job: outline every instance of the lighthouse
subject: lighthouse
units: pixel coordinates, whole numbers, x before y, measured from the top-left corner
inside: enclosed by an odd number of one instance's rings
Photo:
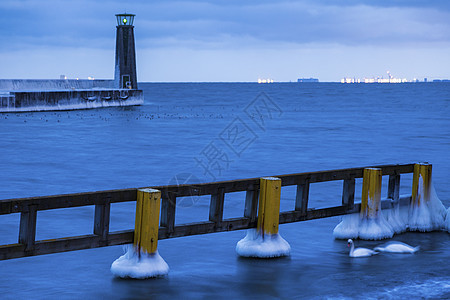
[[[114,79],[115,87],[121,89],[137,89],[136,61],[135,54],[134,29],[133,23],[135,14],[116,14],[117,24],[116,42],[115,59],[115,74]]]

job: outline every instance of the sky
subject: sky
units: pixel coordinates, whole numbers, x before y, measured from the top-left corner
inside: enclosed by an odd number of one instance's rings
[[[299,78],[317,77],[321,81],[338,81],[344,77],[362,77],[386,76],[388,70],[397,78],[450,78],[450,0],[378,0],[350,0],[248,1],[226,0],[210,1],[80,0],[0,0],[0,78],[58,79],[62,74],[70,78],[88,78],[109,79],[114,76],[115,14],[127,12],[136,14],[135,30],[138,82],[230,82],[246,81],[255,82],[259,78],[270,78],[276,81],[295,81]]]

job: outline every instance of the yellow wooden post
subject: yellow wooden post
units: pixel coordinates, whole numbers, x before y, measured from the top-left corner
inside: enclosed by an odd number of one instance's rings
[[[363,172],[363,183],[361,205],[361,209],[360,216],[363,218],[370,218],[372,219],[378,216],[379,205],[381,200],[381,191],[382,173],[381,169],[377,168],[366,168]]]
[[[428,201],[430,197],[431,178],[432,174],[432,165],[427,163],[419,164],[419,163],[414,165],[413,181],[412,190],[412,205],[419,206],[422,200],[424,201]],[[419,190],[420,178],[422,178],[422,185],[420,188],[423,192],[424,199],[421,199],[421,195],[419,195]]]
[[[153,189],[138,189],[137,194],[136,215],[135,224],[134,245],[139,253],[143,252],[151,254],[157,251],[159,223],[161,191]]]
[[[257,230],[264,237],[265,234],[273,235],[278,233],[279,223],[280,200],[281,190],[281,179],[273,177],[266,177],[264,178],[260,178],[260,183],[259,206],[258,213]]]

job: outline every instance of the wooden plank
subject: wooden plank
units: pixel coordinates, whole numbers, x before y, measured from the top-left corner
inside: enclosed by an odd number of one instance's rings
[[[400,178],[400,175],[395,174],[393,175],[389,175],[388,194],[388,198],[392,199],[396,203],[399,199]]]
[[[98,235],[104,240],[106,240],[108,236],[109,232],[110,216],[110,202],[111,198],[110,197],[106,197],[102,202],[104,203],[100,204],[95,204],[94,224],[93,234]]]
[[[209,214],[209,220],[217,224],[219,224],[222,222],[223,218],[224,201],[225,197],[224,188],[219,188],[215,193],[211,195],[210,207]]]
[[[166,193],[162,193],[161,208],[161,215],[160,226],[167,228],[163,231],[169,236],[172,234],[175,226],[176,201],[176,197],[175,194],[168,192],[164,192]]]
[[[305,215],[300,212],[302,211],[288,211],[280,213],[280,224],[290,223],[309,220],[329,217],[336,216],[357,212],[356,208],[359,207],[359,204],[352,209],[350,209],[346,206],[341,206],[319,209],[308,209]]]
[[[252,221],[250,222],[254,222],[257,220],[258,204],[259,191],[257,188],[256,190],[254,186],[251,186],[248,191],[247,189],[245,201],[244,217],[248,218]]]
[[[113,232],[109,234],[107,242],[102,241],[101,237],[93,234],[89,235],[78,236],[62,238],[48,240],[36,241],[35,246],[32,250],[26,251],[25,249],[25,245],[21,244],[0,245],[0,260],[47,254],[48,254],[79,250],[109,246],[127,244],[132,243],[134,234],[133,230]]]
[[[152,188],[161,190],[163,196],[167,193],[172,193],[176,195],[176,197],[183,197],[198,196],[209,195],[213,194],[220,188],[224,188],[224,193],[245,191],[252,185],[259,186],[259,178],[251,178],[249,179],[243,179],[227,181],[216,182],[210,183],[197,184],[177,185],[150,187]]]
[[[12,202],[8,200],[0,200],[0,215],[6,214],[10,214],[12,210],[11,208],[12,204]]]
[[[164,231],[164,228],[160,228],[160,232],[159,239],[163,239],[179,237],[220,232],[240,230],[244,229],[253,228],[257,226],[256,222],[251,222],[249,218],[234,218],[230,219],[224,219],[218,226],[216,223],[209,221],[194,223],[176,225],[172,236],[168,237],[162,231]]]
[[[111,203],[131,201],[136,201],[136,188],[128,189],[104,191],[82,193],[48,196],[23,198],[0,200],[0,214],[19,213],[26,210],[29,205],[37,204],[37,210],[42,210],[62,208],[76,207],[96,204],[97,199],[102,198],[106,195],[111,195]],[[176,197],[182,197],[196,195],[212,195],[219,187],[223,187],[225,193],[233,192],[246,191],[253,185],[254,187],[259,186],[259,178],[252,178],[236,180],[198,184],[148,187],[161,190],[163,195],[169,193],[174,193]],[[308,178],[310,183],[337,180],[343,180],[351,176],[355,178],[361,178],[363,168],[350,168],[348,169],[330,170],[324,171],[300,173],[274,176],[282,179],[282,186],[296,185],[305,183]],[[384,175],[400,174],[413,172],[414,164],[407,164],[403,165],[393,165],[371,166],[381,168]]]
[[[33,249],[35,242],[36,229],[37,213],[36,205],[30,205],[27,211],[21,212],[20,221],[19,235],[18,242],[25,246],[25,251],[29,251]]]
[[[355,168],[332,170],[322,171],[303,173],[279,175],[273,176],[282,179],[282,186],[286,186],[300,184],[305,183],[308,179],[310,183],[330,181],[339,180],[344,180],[350,177],[357,178],[363,178],[363,168],[378,168],[382,169],[383,175],[390,175],[395,173],[400,174],[413,172],[414,164],[405,164],[403,165],[381,165],[371,166],[360,168]]]
[[[297,185],[296,199],[295,204],[295,211],[299,211],[303,214],[306,214],[308,205],[309,195],[309,190],[310,186],[309,184],[309,180],[307,179],[305,183]]]
[[[27,210],[27,207],[31,205],[36,205],[36,210],[45,210],[63,208],[67,208],[94,205],[98,203],[99,199],[110,197],[110,202],[112,203],[132,201],[136,201],[136,193],[137,189],[128,189],[126,190],[118,190],[84,193],[71,194],[47,196],[13,199],[0,200],[0,207],[2,207],[0,214],[19,213]],[[7,211],[8,207],[10,211]]]
[[[342,201],[342,205],[351,208],[354,206],[355,183],[355,178],[344,179],[343,186]]]

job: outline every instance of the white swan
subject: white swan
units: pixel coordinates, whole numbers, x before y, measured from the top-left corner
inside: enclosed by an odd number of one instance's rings
[[[407,244],[400,242],[393,241],[388,243],[384,244],[384,247],[380,246],[374,248],[374,250],[382,252],[401,253],[413,253],[419,250],[420,246],[414,247],[411,246]]]
[[[364,248],[354,248],[354,244],[352,239],[348,239],[348,247],[351,247],[349,254],[350,257],[366,257],[378,254],[378,252],[370,249]]]

